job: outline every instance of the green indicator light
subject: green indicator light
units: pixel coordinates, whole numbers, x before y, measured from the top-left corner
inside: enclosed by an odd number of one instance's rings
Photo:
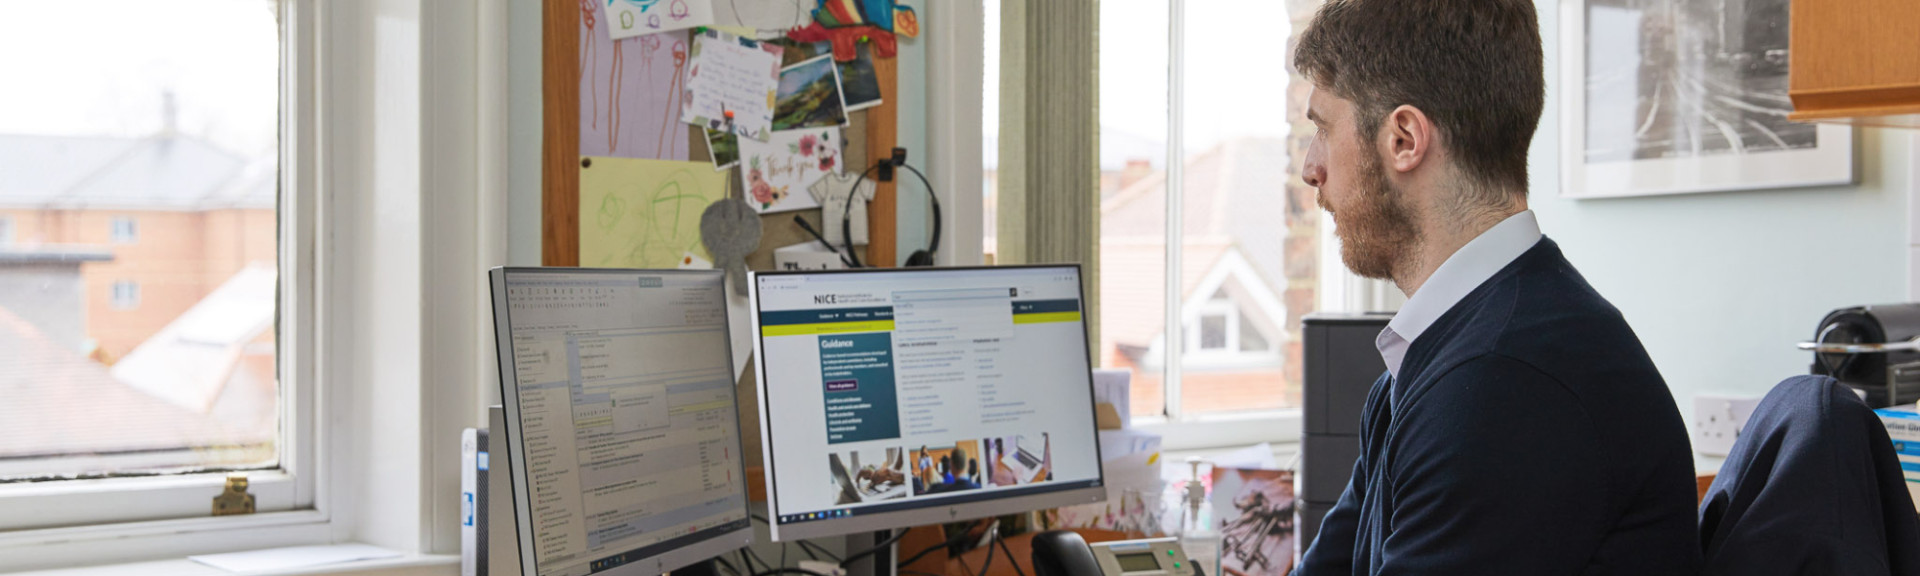
[[[1174,556],[1174,550],[1170,549],[1169,549],[1167,550],[1166,551],[1167,555],[1171,557]]]
[[[1178,569],[1180,568],[1180,563],[1176,561],[1176,562],[1173,563],[1173,568]]]

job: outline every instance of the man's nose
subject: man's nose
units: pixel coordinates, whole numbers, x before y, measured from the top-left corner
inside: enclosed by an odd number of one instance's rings
[[[1326,171],[1323,165],[1318,162],[1310,161],[1303,166],[1302,175],[1304,182],[1310,186],[1317,188],[1321,187],[1324,183],[1326,175]]]

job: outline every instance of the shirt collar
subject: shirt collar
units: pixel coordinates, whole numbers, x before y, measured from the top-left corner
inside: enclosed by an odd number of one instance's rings
[[[1529,209],[1511,216],[1481,234],[1460,248],[1438,267],[1427,280],[1394,316],[1376,343],[1390,371],[1396,379],[1407,348],[1436,321],[1468,294],[1535,245],[1542,237],[1536,218]],[[1397,343],[1387,336],[1389,331],[1398,339]]]

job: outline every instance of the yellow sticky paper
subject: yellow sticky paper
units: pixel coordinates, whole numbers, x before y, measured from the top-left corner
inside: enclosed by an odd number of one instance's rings
[[[703,211],[712,203],[725,197],[725,172],[715,172],[709,163],[605,157],[585,157],[580,172],[580,265],[588,267],[607,267],[671,269],[686,266],[690,258],[704,263],[712,260],[701,241],[699,226]]]

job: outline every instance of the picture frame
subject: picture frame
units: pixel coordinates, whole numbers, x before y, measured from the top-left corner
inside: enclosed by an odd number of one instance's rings
[[[1857,181],[1854,158],[1855,132],[1852,126],[1787,122],[1792,105],[1787,96],[1788,0],[1562,0],[1560,4],[1561,196],[1576,199],[1643,196],[1853,184]]]

